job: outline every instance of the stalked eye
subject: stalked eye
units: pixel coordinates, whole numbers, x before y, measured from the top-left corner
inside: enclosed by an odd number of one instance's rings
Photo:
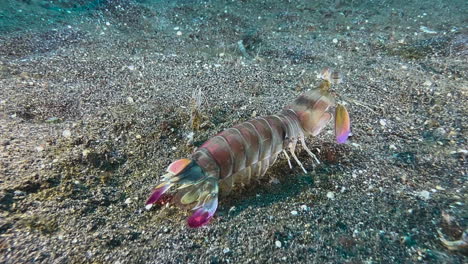
[[[182,172],[192,161],[189,159],[182,159],[175,161],[168,166],[167,171],[176,175]]]
[[[338,104],[335,111],[335,133],[337,142],[341,144],[341,143],[345,143],[349,136],[350,132],[350,120],[349,115],[347,110],[343,105],[339,104]]]

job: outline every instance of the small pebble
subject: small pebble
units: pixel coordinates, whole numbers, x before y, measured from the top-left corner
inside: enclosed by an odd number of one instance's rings
[[[335,38],[331,41],[336,44],[337,42],[338,44],[338,39]]]
[[[182,32],[181,31],[177,31],[176,35],[179,36],[183,35],[182,34]]]
[[[425,33],[430,34],[437,34],[437,31],[431,29],[425,26],[420,26],[420,30]]]
[[[281,242],[277,240],[275,243],[275,244],[277,248],[281,248],[282,247],[282,243]]]
[[[334,192],[329,192],[326,194],[327,198],[328,198],[333,200],[335,197],[335,196]]]
[[[309,207],[306,205],[301,205],[301,209],[305,211],[309,211]]]
[[[420,197],[426,200],[430,199],[430,192],[429,192],[425,190],[423,192],[422,190],[419,194]]]
[[[381,126],[386,126],[386,120],[384,119],[380,119],[379,122]]]
[[[293,216],[297,216],[298,214],[299,213],[295,210],[291,211],[291,213]]]
[[[123,202],[128,205],[131,204],[132,201],[131,198],[128,198]]]
[[[92,152],[88,149],[86,149],[82,151],[82,154],[84,158],[85,158]]]
[[[230,252],[230,249],[228,248],[224,248],[223,251],[224,254],[226,254]]]
[[[14,193],[15,196],[22,196],[26,194],[25,192],[19,190],[15,190]]]
[[[428,80],[427,80],[422,84],[425,86],[431,86],[432,84],[432,82]]]
[[[67,129],[62,132],[62,136],[67,138],[71,137],[71,131]]]

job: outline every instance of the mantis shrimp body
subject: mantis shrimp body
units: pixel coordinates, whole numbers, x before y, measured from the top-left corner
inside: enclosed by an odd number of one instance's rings
[[[329,90],[336,74],[327,68],[322,73],[322,81],[319,88],[301,95],[291,105],[286,107],[281,113],[247,121],[223,131],[207,141],[196,150],[189,159],[181,159],[171,163],[160,184],[156,187],[146,203],[148,209],[164,195],[174,185],[178,186],[174,199],[181,204],[193,206],[194,213],[188,218],[188,226],[193,227],[199,227],[209,222],[218,207],[218,195],[227,195],[236,184],[249,184],[252,180],[262,177],[277,158],[280,153],[284,153],[288,161],[289,166],[292,167],[288,151],[297,164],[306,172],[304,167],[295,154],[296,145],[299,141],[306,152],[318,162],[315,156],[305,144],[305,137],[309,135],[317,136],[332,118],[332,112],[335,117],[335,130],[337,142],[344,143],[350,134],[350,124],[348,112],[344,106],[336,103]]]

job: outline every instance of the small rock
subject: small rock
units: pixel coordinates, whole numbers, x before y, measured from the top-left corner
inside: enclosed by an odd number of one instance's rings
[[[15,196],[24,196],[26,193],[22,191],[18,190],[15,190],[14,193]]]
[[[435,31],[425,26],[420,26],[420,30],[425,33],[430,34],[437,34],[437,31]]]
[[[291,211],[291,213],[293,216],[297,216],[298,214],[299,213],[295,210]]]
[[[326,197],[332,200],[336,197],[335,196],[334,192],[327,192],[326,196],[328,196]]]
[[[134,103],[134,99],[133,98],[129,96],[128,98],[127,96],[127,101],[128,103],[133,104]]]
[[[467,156],[468,154],[468,150],[462,149],[457,149],[459,150],[450,152],[450,154],[455,155],[459,154],[461,156]]]
[[[123,202],[128,205],[131,204],[132,201],[131,198],[128,198]]]
[[[301,205],[301,209],[304,211],[309,211],[310,208],[306,205]]]
[[[282,247],[282,243],[281,242],[277,240],[276,242],[275,240],[275,244],[277,248],[281,248]]]
[[[430,199],[430,192],[429,192],[425,190],[423,192],[422,190],[419,194],[420,197],[426,200]]]
[[[62,135],[63,137],[67,138],[71,137],[71,131],[67,129],[65,130],[63,130]]]
[[[82,154],[83,158],[87,158],[88,156],[91,152],[91,150],[87,149],[86,149],[82,151]]]
[[[177,31],[176,35],[179,36],[183,35],[182,34],[182,32],[181,31]]]
[[[51,117],[46,120],[44,121],[47,123],[60,123],[62,120],[60,118],[56,117]]]
[[[386,126],[387,122],[385,119],[380,119],[379,122],[381,126]]]
[[[277,178],[273,177],[271,177],[269,183],[272,184],[280,184],[280,182]]]
[[[224,254],[226,254],[230,252],[230,249],[228,248],[224,248],[223,251]]]
[[[432,85],[432,82],[430,80],[426,80],[423,84],[424,86],[428,86],[428,87]]]
[[[335,44],[338,43],[338,39],[336,38],[335,38],[331,41]]]
[[[440,128],[435,129],[433,133],[434,137],[438,139],[442,139],[446,138],[447,133],[446,130],[442,127],[438,127]]]

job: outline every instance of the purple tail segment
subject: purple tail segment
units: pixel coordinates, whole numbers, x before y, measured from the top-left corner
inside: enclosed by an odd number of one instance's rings
[[[168,173],[162,177],[162,181],[153,191],[146,202],[147,209],[150,209],[152,204],[156,203],[172,186],[176,185],[179,187],[175,191],[174,197],[177,197],[177,202],[181,205],[185,205],[192,206],[194,211],[188,220],[188,225],[193,228],[200,227],[208,223],[213,216],[217,209],[218,203],[218,181],[216,177],[206,175],[204,170],[194,160],[184,159],[173,162],[167,169]]]
[[[157,202],[161,197],[172,185],[172,184],[164,182],[158,186],[154,189],[152,193],[146,202],[146,205],[151,205]]]
[[[346,142],[350,134],[350,120],[349,115],[347,109],[343,106],[344,105],[338,104],[335,111],[335,131],[336,139],[339,144],[344,143]]]
[[[195,228],[200,227],[208,223],[213,216],[217,208],[218,204],[218,199],[217,195],[209,195],[205,200],[204,204],[200,208],[196,209],[194,213],[188,218],[188,226],[192,228]]]

